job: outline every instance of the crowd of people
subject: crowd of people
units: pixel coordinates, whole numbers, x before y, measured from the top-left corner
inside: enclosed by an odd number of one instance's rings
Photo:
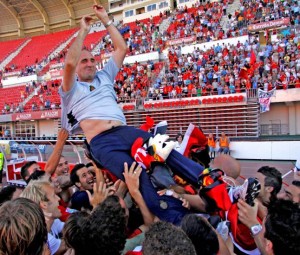
[[[69,133],[63,129],[59,133],[57,143],[43,170],[35,161],[29,161],[21,168],[21,175],[28,185],[23,189],[11,186],[4,187],[0,192],[0,251],[4,254],[141,254],[147,255],[166,254],[178,255],[183,254],[276,254],[299,254],[300,200],[300,177],[297,173],[300,168],[300,161],[297,161],[295,168],[295,180],[288,186],[283,184],[282,174],[274,167],[262,166],[253,175],[260,185],[256,195],[249,200],[255,189],[246,181],[241,187],[238,179],[241,168],[239,162],[228,155],[220,154],[209,165],[210,171],[200,176],[199,180],[203,181],[198,187],[185,182],[177,176],[175,186],[157,189],[160,195],[161,209],[168,213],[170,204],[166,203],[164,197],[170,196],[177,200],[188,213],[175,225],[161,220],[149,210],[140,186],[144,184],[141,178],[142,167],[135,163],[131,165],[124,164],[124,178],[120,180],[106,169],[100,169],[92,160],[87,164],[76,164],[70,169],[70,164],[61,153]],[[222,193],[222,185],[240,195],[232,203],[227,217],[223,218],[222,199],[227,200]],[[224,171],[226,177],[215,176],[216,171]],[[233,206],[237,208],[234,215]],[[206,180],[207,176],[213,180]],[[255,178],[248,178],[249,182]]]

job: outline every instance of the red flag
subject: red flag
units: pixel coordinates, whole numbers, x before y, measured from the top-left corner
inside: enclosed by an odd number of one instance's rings
[[[250,55],[250,65],[252,65],[256,63],[256,56],[254,51],[253,50],[252,48]]]
[[[206,137],[201,130],[191,123],[190,123],[188,128],[184,136],[184,138],[180,147],[179,152],[185,156],[188,157],[192,146],[196,145],[200,147],[203,147],[207,145],[207,139]]]
[[[246,79],[247,81],[248,77],[248,69],[246,67],[242,67],[244,68],[241,68],[239,75],[239,78],[244,79]]]
[[[146,123],[140,126],[140,130],[141,129],[147,132],[152,128],[154,124],[154,120],[149,116],[146,116]]]

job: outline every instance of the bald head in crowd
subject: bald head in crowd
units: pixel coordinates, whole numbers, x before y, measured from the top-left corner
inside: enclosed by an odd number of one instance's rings
[[[214,160],[210,165],[211,168],[218,168],[224,171],[224,173],[228,176],[234,178],[232,179],[237,179],[240,175],[241,171],[241,167],[240,164],[237,160],[230,156],[225,154],[220,154],[222,155],[217,156]]]

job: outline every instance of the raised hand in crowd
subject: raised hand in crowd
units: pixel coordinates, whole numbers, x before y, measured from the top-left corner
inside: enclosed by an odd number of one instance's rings
[[[140,192],[139,189],[139,178],[142,171],[142,167],[135,162],[134,161],[128,170],[128,165],[125,161],[124,166],[124,173],[123,173],[125,180],[125,182],[132,197],[133,195],[133,198],[136,194]]]
[[[139,189],[140,181],[139,179],[141,174],[143,170],[140,165],[139,165],[135,162],[134,161],[128,170],[128,165],[125,161],[124,166],[124,173],[123,173],[125,180],[125,182],[128,188],[130,194],[136,203],[140,210],[143,217],[144,223],[144,224],[147,228],[154,222],[155,218],[155,217],[150,211],[147,206]]]
[[[87,190],[86,191],[88,195],[90,203],[94,209],[101,203],[106,199],[109,194],[109,190],[110,191],[107,187],[106,183],[104,182],[102,177],[103,177],[101,170],[102,169],[96,168],[95,169],[96,181],[93,186],[93,194],[91,194],[91,192]]]
[[[254,225],[259,223],[257,219],[258,209],[258,202],[256,199],[254,202],[254,206],[251,206],[247,204],[244,200],[240,199],[239,200],[237,205],[238,207],[238,216],[240,221],[249,228]]]

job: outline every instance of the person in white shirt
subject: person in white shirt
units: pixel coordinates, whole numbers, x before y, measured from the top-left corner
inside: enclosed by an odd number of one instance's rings
[[[20,198],[21,197],[26,198],[33,201],[38,204],[43,212],[46,222],[48,234],[48,238],[47,242],[50,250],[51,255],[60,254],[64,254],[67,250],[65,243],[60,237],[60,233],[61,233],[64,225],[65,224],[58,219],[61,215],[61,212],[58,207],[60,198],[56,195],[53,187],[50,182],[42,180],[37,180],[35,181],[31,181],[21,194]]]

